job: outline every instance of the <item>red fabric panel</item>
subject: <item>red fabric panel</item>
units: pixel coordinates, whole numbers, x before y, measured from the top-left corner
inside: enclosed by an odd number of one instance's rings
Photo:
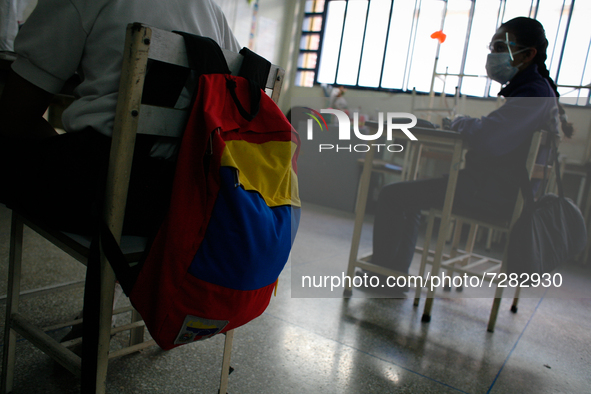
[[[238,98],[244,108],[250,108],[250,102],[248,84],[247,79],[221,74],[207,74],[200,77],[199,83],[200,97],[208,97],[203,102],[204,119],[207,131],[220,127],[224,134],[230,132],[230,136],[235,135],[237,130],[239,134],[248,133],[255,135],[244,137],[250,142],[260,143],[271,140],[291,140],[297,144],[297,149],[292,160],[293,169],[297,174],[297,158],[299,154],[299,136],[283,114],[269,96],[263,92],[261,94],[260,109],[258,114],[253,120],[249,122],[241,116],[232,98],[227,89],[220,90],[220,86],[225,86],[227,77],[233,79],[237,84],[236,93]],[[223,135],[223,139],[234,139],[237,137],[227,137]],[[256,134],[261,135],[261,140],[257,138]],[[273,136],[265,135],[272,132]],[[287,130],[291,130],[288,137]],[[278,134],[278,138],[273,134]]]
[[[194,109],[190,117],[177,160],[177,166],[173,186],[170,209],[154,240],[135,285],[130,296],[132,302],[141,314],[148,327],[155,327],[166,318],[169,299],[178,299],[178,291],[184,282],[187,271],[197,250],[203,239],[219,189],[219,167],[221,155],[225,145],[222,141],[215,143],[208,176],[204,173],[203,160],[211,131],[203,130],[203,112]]]
[[[234,290],[205,282],[187,274],[184,283],[178,294],[179,297],[174,304],[168,311],[167,317],[157,332],[149,331],[162,349],[167,350],[180,345],[175,345],[174,342],[181,329],[186,316],[190,315],[215,320],[229,320],[228,324],[220,333],[239,327],[249,322],[263,313],[269,304],[275,283],[260,289],[249,291]]]
[[[220,74],[202,75],[199,84],[199,92],[185,131],[178,158],[170,209],[152,245],[130,297],[133,304],[143,317],[147,327],[163,349],[171,348],[186,315],[191,315],[222,320],[216,313],[228,314],[232,310],[236,315],[225,330],[237,327],[249,321],[263,312],[268,304],[273,285],[258,290],[245,292],[220,287],[200,281],[187,273],[189,267],[204,237],[220,186],[219,176],[220,160],[225,144],[218,130],[222,132],[240,129],[263,135],[268,132],[266,140],[274,140],[274,130],[283,138],[287,138],[286,130],[292,130],[290,139],[297,143],[299,152],[299,138],[285,117],[266,94],[262,94],[259,114],[249,123],[239,113],[226,87],[226,78],[233,78],[237,84],[236,92],[244,108],[250,108],[247,83],[245,79]],[[214,137],[213,148],[208,176],[204,173],[203,160],[211,133]],[[297,171],[296,162],[298,152],[296,151],[292,161],[294,170]]]

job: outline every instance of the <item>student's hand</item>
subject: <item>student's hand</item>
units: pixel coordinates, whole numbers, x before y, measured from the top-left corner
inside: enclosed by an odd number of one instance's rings
[[[448,117],[446,117],[442,119],[442,128],[445,130],[451,130],[451,128],[452,120]]]

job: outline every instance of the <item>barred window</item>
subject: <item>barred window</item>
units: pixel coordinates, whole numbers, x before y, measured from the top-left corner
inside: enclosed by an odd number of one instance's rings
[[[591,82],[591,30],[585,25],[591,12],[591,2],[579,0],[316,0],[306,2],[296,82],[300,86],[313,86],[316,82],[379,90],[410,91],[414,88],[420,92],[455,94],[457,89],[463,95],[484,97],[495,96],[500,89],[500,85],[486,77],[485,64],[488,51],[487,45],[497,28],[504,22],[518,16],[537,18],[544,26],[549,43],[547,65],[551,75],[558,85],[561,96],[573,104],[590,105],[590,89],[579,88]],[[446,36],[442,43],[430,35],[441,30]]]

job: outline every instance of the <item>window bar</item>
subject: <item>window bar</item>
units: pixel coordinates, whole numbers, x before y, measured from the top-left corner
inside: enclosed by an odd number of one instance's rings
[[[563,59],[564,53],[565,48],[568,35],[573,12],[575,4],[575,0],[572,0],[570,7],[569,14],[565,31],[564,38],[558,63],[556,74],[556,76],[554,79],[555,83],[558,83],[559,73],[560,73],[561,65]]]
[[[458,89],[457,93],[461,95],[461,91],[465,70],[465,64],[466,62],[470,35],[472,27],[473,20],[475,12],[475,0],[472,0],[469,15],[468,25],[466,31],[465,45],[462,56],[460,67],[458,83]]]
[[[323,16],[323,13],[304,13],[304,18],[309,17]],[[302,33],[305,34],[309,34],[318,33],[318,31],[313,30],[309,30],[313,27],[309,27],[311,28],[308,30],[302,30]]]
[[[504,19],[504,15],[506,10],[506,4],[507,0],[501,0],[499,12],[499,18],[497,22],[497,30],[502,23]]]
[[[316,1],[314,1],[312,7],[312,12],[304,12],[304,18],[318,16],[322,16],[323,14],[315,11],[316,7]],[[296,67],[296,74],[302,74],[309,71],[314,71],[314,79],[316,75],[317,66],[313,69],[302,67]],[[307,41],[305,49],[300,48],[301,44],[302,43],[298,44],[298,49],[299,53],[318,53],[318,50],[312,50],[308,49],[309,45]],[[319,34],[319,32],[315,32],[312,30],[302,31],[301,38],[306,37],[308,40],[310,35]],[[317,58],[318,59],[318,54]]]
[[[589,59],[589,54],[591,50],[591,37],[590,39],[583,68],[583,71],[581,75],[581,79],[579,85],[583,86],[585,74],[585,70],[586,70]],[[580,87],[578,90],[577,103],[578,105],[578,102],[581,96],[581,92],[582,90]],[[587,105],[589,104],[589,93],[588,94],[586,106]],[[588,90],[586,91],[591,92],[591,89],[586,89]]]
[[[411,66],[412,68],[412,56],[414,49],[415,44],[418,24],[418,20],[420,16],[420,8],[421,0],[415,0],[415,11],[413,17],[413,22],[411,26],[411,34],[409,38],[409,44],[407,49],[407,53],[406,62],[403,81],[402,88],[404,90],[408,90],[408,82]]]
[[[563,0],[563,4],[562,5],[558,23],[555,37],[554,42],[552,49],[551,57],[549,63],[550,67],[552,66],[554,57],[556,50],[556,46],[557,44],[560,31],[560,27],[562,23],[562,18],[564,11],[565,6],[566,4],[566,0]]]
[[[323,8],[322,17],[322,21],[321,30],[319,33],[319,40],[317,54],[317,58],[316,65],[314,69],[314,82],[317,83],[317,78],[318,74],[322,48],[325,29],[326,29],[326,21],[327,17],[328,1],[325,1]],[[336,80],[336,74],[335,77]]]
[[[382,87],[382,83],[384,72],[385,63],[388,46],[388,41],[390,36],[390,32],[392,16],[393,8],[394,4],[394,0],[391,0],[391,5],[389,15],[387,30],[385,43],[384,45],[384,49],[382,62],[380,75],[378,87],[380,88]]]
[[[532,0],[532,10],[534,11],[532,17],[533,19],[537,19],[538,9],[539,11],[540,0],[536,0]],[[536,4],[534,9],[534,7],[533,2],[535,1]],[[530,13],[531,15],[531,10]]]
[[[504,13],[504,5],[506,4],[506,0],[501,0],[499,4],[499,9],[497,17],[496,30],[500,27]],[[489,97],[490,95],[490,91],[492,83],[490,82],[492,82],[490,78],[487,78],[487,82],[485,88],[484,97]]]
[[[364,30],[363,34],[362,43],[359,61],[358,68],[358,73],[356,81],[356,86],[359,86],[359,79],[361,70],[361,66],[363,58],[363,51],[365,44],[365,40],[367,28],[369,12],[371,3],[368,1],[367,9],[366,14],[366,19],[364,25]]]
[[[433,70],[432,77],[429,94],[434,94],[434,85],[437,73],[437,68],[440,52],[441,44],[438,40]],[[440,30],[443,31],[447,14],[447,8],[448,4],[447,0],[445,0],[445,4],[441,21]],[[444,89],[440,94],[445,95]],[[445,77],[447,80],[447,69]]]
[[[335,79],[333,84],[336,84],[337,82],[339,70],[341,51],[342,53],[343,42],[344,32],[346,24],[347,15],[348,9],[348,5],[349,1],[346,1],[344,13],[343,26],[342,28],[338,54],[335,75]]]

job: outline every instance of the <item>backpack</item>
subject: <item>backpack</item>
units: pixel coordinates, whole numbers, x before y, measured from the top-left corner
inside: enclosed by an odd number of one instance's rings
[[[296,164],[300,145],[298,134],[274,102],[252,80],[224,73],[213,73],[200,75],[195,101],[181,143],[175,172],[170,206],[164,221],[139,264],[132,268],[126,263],[112,237],[101,237],[101,243],[123,289],[143,319],[151,335],[159,346],[165,350],[223,333],[245,324],[262,314],[268,305],[279,276],[288,259],[300,219]]]

